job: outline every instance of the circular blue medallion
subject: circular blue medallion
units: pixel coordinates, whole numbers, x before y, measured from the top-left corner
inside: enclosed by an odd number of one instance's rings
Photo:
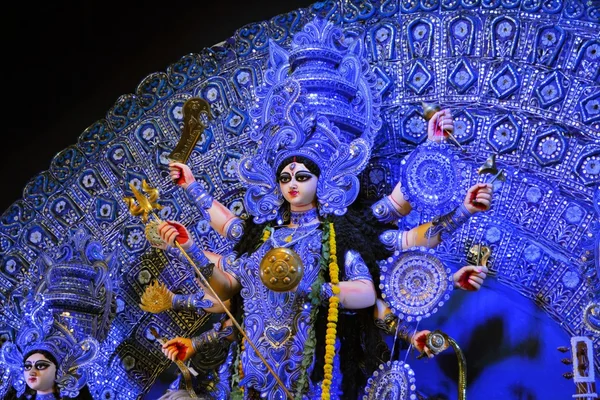
[[[400,361],[393,361],[380,365],[379,367],[368,380],[362,400],[416,400],[415,374],[408,364]]]
[[[407,321],[418,320],[428,317],[437,311],[449,297],[453,288],[451,272],[434,253],[433,249],[419,248],[413,248],[400,253],[396,253],[380,264],[380,268],[382,272],[380,279],[380,286],[383,298],[396,316]]]
[[[405,198],[411,205],[413,209],[426,214],[435,215],[442,215],[448,213],[462,202],[468,188],[470,169],[465,163],[460,161],[458,155],[449,145],[427,142],[419,146],[404,159],[401,163],[400,179],[402,192]]]

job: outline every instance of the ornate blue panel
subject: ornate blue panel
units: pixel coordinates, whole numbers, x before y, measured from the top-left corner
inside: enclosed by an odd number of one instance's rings
[[[420,60],[417,60],[408,71],[405,80],[409,95],[421,95],[427,92],[432,92],[435,85],[435,73],[432,73],[433,69],[431,63],[426,63]]]
[[[477,69],[472,66],[468,59],[462,57],[452,68],[448,76],[448,80],[458,94],[463,94],[473,87],[473,85],[477,82],[478,78]],[[474,92],[476,92],[477,87],[474,87]]]
[[[416,19],[407,24],[407,34],[410,53],[413,58],[432,57],[433,44],[435,35],[434,28],[434,24],[430,21],[426,19]]]
[[[534,139],[532,143],[531,153],[536,160],[543,166],[546,166],[560,162],[564,157],[568,148],[568,144],[560,127],[554,127],[545,131]]]
[[[302,30],[317,15],[344,31],[334,44],[348,46],[348,56],[336,66],[335,84],[314,60],[302,64],[302,90],[317,93],[306,107],[339,123],[347,136],[366,134],[373,143],[370,161],[360,177],[361,196],[372,201],[388,194],[401,179],[403,161],[426,141],[427,129],[421,102],[437,103],[452,110],[456,143],[449,140],[461,169],[456,178],[471,184],[489,179],[476,171],[492,153],[507,179],[495,181],[492,210],[474,216],[435,250],[452,263],[466,263],[466,253],[475,242],[491,247],[488,277],[480,293],[454,294],[432,318],[420,322],[419,329],[435,329],[437,322],[462,345],[471,369],[469,375],[470,398],[511,398],[517,391],[524,398],[568,398],[576,387],[559,376],[564,371],[555,347],[567,345],[569,336],[579,335],[592,337],[596,372],[600,367],[600,261],[600,7],[592,0],[329,0],[242,27],[218,45],[186,55],[161,71],[147,76],[128,94],[118,98],[103,118],[90,124],[73,144],[55,156],[48,167],[24,186],[23,196],[0,216],[0,343],[14,339],[21,323],[27,289],[51,294],[58,316],[73,299],[70,290],[85,278],[102,284],[105,292],[99,357],[88,369],[88,384],[95,398],[131,400],[145,396],[171,364],[162,354],[150,327],[167,337],[190,336],[211,326],[208,315],[173,311],[155,315],[143,312],[137,303],[149,282],[159,280],[178,293],[190,294],[200,290],[188,265],[150,247],[144,236],[144,225],[129,213],[123,198],[131,195],[130,182],[139,188],[144,178],[160,192],[159,218],[180,221],[206,250],[222,254],[230,251],[233,245],[215,232],[168,177],[168,155],[179,139],[183,123],[182,105],[191,97],[201,97],[210,103],[212,117],[187,162],[200,185],[235,214],[247,219],[246,187],[235,175],[239,159],[255,154],[259,123],[275,116],[265,114],[268,105],[282,103],[299,93],[269,91],[301,63],[291,51],[295,33],[312,44],[316,33]],[[406,372],[419,393],[429,396],[454,393],[454,355],[441,354],[428,363],[408,360],[415,371],[396,363],[394,373]],[[400,222],[406,229],[431,220],[431,214],[414,210]],[[94,316],[77,314],[79,331],[93,332]],[[74,265],[69,290],[58,290],[66,268]],[[94,304],[91,292],[80,291],[81,304]],[[346,117],[359,112],[367,116],[360,120]],[[442,185],[433,174],[428,182]],[[0,377],[7,372],[0,363]]]
[[[532,54],[533,62],[543,64],[549,66],[553,66],[556,61],[558,56],[560,53],[565,42],[566,36],[565,30],[558,26],[552,25],[546,25],[539,28],[534,40],[534,48]]]
[[[522,133],[522,129],[520,121],[511,114],[504,116],[497,119],[492,123],[489,129],[488,142],[497,153],[502,154],[516,149],[520,141]]]
[[[398,46],[397,42],[398,38],[398,26],[391,21],[379,23],[369,29],[366,43],[370,53],[369,56],[372,60],[379,61],[394,59],[398,58]]]
[[[494,95],[499,99],[505,99],[519,89],[521,82],[521,78],[515,66],[508,63],[497,68],[489,82]]]
[[[446,23],[448,35],[447,36],[452,56],[471,55],[475,55],[476,45],[476,40],[481,29],[481,23],[480,19],[473,15],[465,14],[459,14],[455,17],[449,19]]]

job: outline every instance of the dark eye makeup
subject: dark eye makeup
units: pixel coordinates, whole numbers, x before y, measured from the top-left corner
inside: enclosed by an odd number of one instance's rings
[[[308,171],[298,171],[295,175],[295,179],[299,182],[303,182],[307,181],[313,177],[312,173]],[[279,183],[288,183],[291,181],[292,177],[288,172],[282,172],[278,178]]]
[[[312,178],[313,175],[310,172],[306,171],[298,171],[295,176],[297,181],[300,182],[308,181],[308,180]]]
[[[48,361],[42,360],[37,360],[34,365],[30,362],[25,362],[24,365],[24,369],[25,371],[29,371],[34,367],[36,368],[35,369],[39,371],[47,369],[52,364]]]
[[[287,183],[291,181],[291,176],[289,173],[285,172],[281,174],[280,175],[278,179],[280,183]]]

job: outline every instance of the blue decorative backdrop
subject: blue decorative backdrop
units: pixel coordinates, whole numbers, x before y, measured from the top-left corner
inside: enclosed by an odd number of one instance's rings
[[[458,153],[469,184],[479,179],[475,171],[493,151],[507,175],[506,182],[497,182],[492,211],[475,216],[436,250],[455,262],[463,262],[472,243],[484,243],[491,247],[491,276],[479,293],[454,294],[441,311],[421,322],[421,327],[442,329],[459,342],[467,354],[469,385],[473,398],[570,398],[575,385],[560,376],[571,368],[561,364],[557,346],[568,346],[570,336],[583,335],[593,337],[596,372],[600,373],[600,70],[600,6],[596,2],[537,0],[393,0],[389,1],[326,1],[242,27],[222,43],[182,57],[179,61],[143,79],[133,93],[121,96],[102,119],[91,124],[73,145],[56,154],[50,166],[27,184],[23,197],[3,212],[0,221],[0,336],[12,341],[21,319],[20,301],[31,288],[43,293],[55,283],[41,261],[64,259],[64,246],[76,249],[76,232],[84,232],[101,245],[96,260],[105,259],[108,276],[103,278],[106,305],[103,322],[90,326],[109,329],[101,343],[101,358],[92,366],[90,386],[97,399],[135,399],[146,393],[169,364],[148,329],[155,327],[165,336],[188,335],[203,328],[209,317],[171,311],[158,315],[145,314],[137,305],[146,285],[157,277],[171,287],[190,293],[197,287],[185,265],[170,262],[146,242],[142,222],[129,214],[123,197],[132,196],[129,183],[139,186],[143,178],[161,191],[161,219],[175,219],[191,227],[196,240],[211,251],[222,252],[229,246],[185,200],[168,178],[167,156],[180,138],[183,103],[193,95],[208,100],[215,118],[199,141],[188,163],[208,192],[238,215],[244,216],[244,187],[236,180],[235,162],[253,152],[255,144],[249,137],[252,109],[267,68],[269,39],[288,49],[292,36],[317,14],[344,28],[347,42],[362,40],[382,98],[381,115],[383,120],[370,164],[360,178],[364,194],[375,199],[389,193],[400,177],[401,163],[426,137],[426,123],[421,114],[421,101],[436,102],[452,110],[456,124],[455,136],[465,151]],[[450,351],[431,361],[407,359],[415,371],[417,388],[426,395],[456,398],[456,362]],[[431,218],[414,210],[404,221],[408,228]],[[56,313],[69,306],[59,305]]]

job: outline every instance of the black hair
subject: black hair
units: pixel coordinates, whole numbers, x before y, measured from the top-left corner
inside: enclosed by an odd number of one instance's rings
[[[338,336],[341,346],[339,354],[342,377],[342,389],[344,398],[358,398],[368,379],[381,363],[389,358],[389,350],[383,339],[380,329],[375,325],[374,314],[374,305],[363,309],[351,310],[347,312],[340,311],[338,318]],[[339,266],[345,265],[345,256],[348,250],[357,251],[368,266],[378,298],[381,294],[379,287],[380,273],[377,261],[382,260],[391,255],[379,239],[379,235],[386,229],[397,229],[397,227],[382,224],[375,220],[371,211],[370,202],[363,200],[357,200],[351,205],[343,216],[336,216],[331,218],[336,234],[336,243]],[[319,311],[319,317],[316,323],[316,337],[317,341],[316,360],[312,376],[313,381],[317,382],[323,379],[323,363],[325,351],[325,339],[327,319],[327,309],[323,306]],[[342,275],[345,269],[339,268]],[[346,280],[343,275],[339,280]],[[329,277],[325,273],[327,282]]]

